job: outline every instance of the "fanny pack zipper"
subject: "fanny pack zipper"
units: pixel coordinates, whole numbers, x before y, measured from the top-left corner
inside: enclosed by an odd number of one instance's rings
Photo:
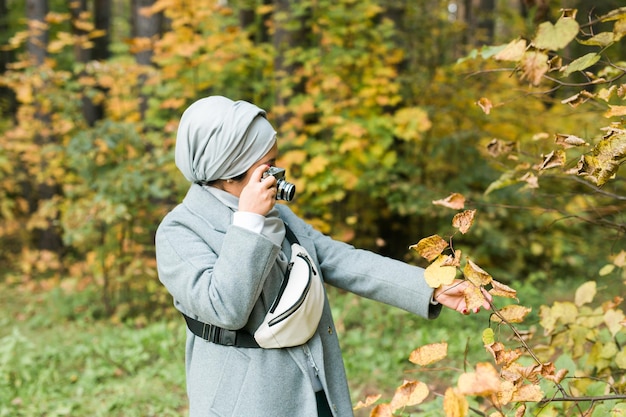
[[[304,260],[307,264],[309,268],[309,271],[307,284],[299,298],[292,306],[279,316],[271,320],[268,324],[270,326],[276,325],[287,318],[301,306],[308,293],[311,286],[311,276],[316,274],[311,261],[307,256],[299,252],[296,256]],[[293,263],[291,263],[287,269],[287,273],[275,301],[270,309],[270,313],[274,312],[278,305],[287,285],[291,271],[293,267]]]

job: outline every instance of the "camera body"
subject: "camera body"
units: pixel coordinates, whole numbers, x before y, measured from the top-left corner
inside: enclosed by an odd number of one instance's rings
[[[279,200],[290,201],[294,198],[295,194],[295,185],[285,180],[285,169],[271,166],[263,175],[263,179],[270,175],[275,177],[277,180],[277,192],[276,199]]]

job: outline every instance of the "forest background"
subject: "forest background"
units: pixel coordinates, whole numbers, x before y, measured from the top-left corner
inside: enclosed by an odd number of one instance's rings
[[[291,207],[323,232],[358,246],[428,268],[432,259],[408,248],[426,236],[443,235],[454,253],[462,250],[481,271],[510,290],[499,310],[520,303],[528,307],[522,317],[504,314],[466,318],[449,314],[432,323],[329,288],[355,403],[368,397],[355,413],[378,415],[519,415],[532,402],[535,415],[623,415],[626,365],[624,319],[624,180],[618,169],[626,153],[624,87],[626,12],[618,0],[578,1],[487,0],[187,1],[181,0],[89,1],[0,0],[0,317],[0,416],[120,415],[184,415],[183,326],[156,274],[153,237],[161,217],[182,199],[188,185],[172,161],[176,130],[181,111],[198,98],[215,94],[250,101],[265,109],[279,134],[280,161],[299,191]],[[524,359],[539,363],[542,372],[518,371],[513,382],[505,378],[516,359],[501,359],[486,326]],[[418,346],[446,341],[449,361],[434,367],[415,358]],[[484,364],[494,360],[499,373],[497,387],[485,388]],[[453,215],[471,213],[471,233],[453,221]],[[427,394],[417,401],[422,384],[395,386],[417,376],[429,386]],[[568,371],[570,380],[558,378],[545,365],[554,362]],[[542,394],[523,398],[517,389],[530,386]],[[469,376],[482,389],[473,392],[462,386]]]

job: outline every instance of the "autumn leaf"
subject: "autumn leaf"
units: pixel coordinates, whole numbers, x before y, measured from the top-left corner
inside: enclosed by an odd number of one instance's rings
[[[482,110],[484,113],[488,115],[493,107],[493,105],[490,100],[484,97],[481,97],[476,103]]]
[[[598,186],[604,185],[617,171],[620,166],[626,159],[626,131],[620,130],[613,130],[594,147],[591,154],[582,156],[578,166],[578,175],[583,176],[592,181]]]
[[[365,401],[359,401],[353,408],[354,410],[358,410],[364,408],[370,407],[372,405],[381,398],[381,394],[376,394],[378,395],[370,395],[366,397]]]
[[[592,301],[596,293],[596,289],[597,283],[594,281],[588,281],[582,285],[576,290],[575,295],[575,304],[579,307]]]
[[[458,228],[461,233],[465,234],[471,227],[474,221],[476,210],[466,210],[462,212],[455,215],[452,221],[453,227]]]
[[[544,157],[543,162],[539,165],[538,170],[545,170],[554,168],[559,167],[565,165],[566,160],[566,156],[564,150],[554,150]]]
[[[449,285],[455,280],[457,269],[453,266],[446,266],[442,264],[447,260],[447,255],[439,255],[439,257],[428,266],[424,271],[424,277],[427,284],[432,288],[438,288],[443,285]]]
[[[529,51],[525,53],[521,62],[522,75],[521,78],[527,80],[534,85],[539,85],[543,76],[548,72],[549,68],[548,59],[548,55],[542,52],[533,51]]]
[[[473,285],[468,285],[463,291],[464,296],[467,307],[468,310],[472,311],[476,311],[482,307],[485,302],[485,297],[480,287]]]
[[[493,357],[496,364],[504,364],[508,365],[514,362],[522,356],[524,352],[521,348],[510,350],[506,349],[504,345],[500,342],[496,342],[490,345],[484,347]]]
[[[501,382],[497,370],[489,363],[478,363],[475,368],[475,372],[465,373],[461,374],[458,380],[457,386],[460,393],[466,395],[486,396],[494,394],[500,390]]]
[[[533,309],[526,307],[518,305],[507,305],[499,310],[499,314],[509,323],[521,323],[524,319]],[[497,314],[491,314],[491,321],[499,323],[503,321]]]
[[[374,408],[370,414],[370,417],[393,417],[393,413],[390,405],[388,404],[379,404]]]
[[[492,279],[491,275],[486,272],[472,261],[468,259],[467,263],[463,269],[463,274],[474,286],[479,287],[487,285],[491,283]]]
[[[521,59],[523,55],[526,50],[527,46],[526,40],[522,39],[516,39],[507,44],[505,48],[499,52],[494,56],[495,59],[501,61],[510,61],[517,62]]]
[[[556,134],[555,137],[555,143],[567,149],[568,148],[583,146],[587,146],[589,144],[585,140],[574,135]]]
[[[425,366],[443,359],[447,356],[447,351],[448,345],[445,341],[440,343],[437,343],[425,345],[416,349],[410,354],[409,361],[413,363],[421,366]]]
[[[469,405],[465,396],[459,393],[456,389],[449,387],[446,391],[444,395],[443,406],[446,417],[464,417],[468,415],[469,409]]]
[[[426,259],[431,262],[435,259],[442,253],[444,249],[448,247],[448,242],[443,239],[438,235],[434,235],[429,237],[421,239],[417,244],[409,246],[409,250],[410,249],[417,251],[420,255]]]
[[[512,401],[517,402],[537,402],[543,399],[544,395],[539,385],[529,384],[519,387],[513,394]]]
[[[624,313],[620,310],[609,310],[604,313],[603,320],[612,336],[616,337],[617,333],[625,329],[624,323],[626,323]]]
[[[409,406],[420,404],[428,397],[429,389],[425,383],[417,381],[405,381],[401,386],[397,388],[391,401],[390,406],[393,411]]]
[[[433,204],[442,206],[457,210],[463,209],[465,204],[465,197],[461,194],[457,193],[453,193],[444,199],[436,200],[432,201]]]
[[[508,298],[517,299],[517,291],[510,287],[497,281],[492,279],[491,282],[492,287],[489,291],[490,295],[497,296]]]
[[[460,263],[462,255],[462,251],[460,250],[455,250],[455,254],[447,255],[441,265],[442,266],[447,266],[460,267]]]

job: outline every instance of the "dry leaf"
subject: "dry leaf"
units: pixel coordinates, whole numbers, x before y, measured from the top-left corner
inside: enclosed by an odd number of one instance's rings
[[[467,210],[462,212],[455,215],[452,221],[453,227],[458,228],[461,233],[465,234],[469,230],[473,223],[476,212],[475,208],[474,210]]]
[[[544,395],[541,389],[538,385],[524,385],[519,388],[514,392],[513,396],[512,401],[517,402],[537,402],[543,399]]]
[[[481,288],[474,285],[468,285],[463,292],[468,310],[473,311],[478,309],[482,307],[485,301],[485,297],[482,292]]]
[[[447,356],[447,343],[441,342],[422,346],[416,349],[410,354],[409,361],[413,363],[421,366],[425,366],[443,359]]]
[[[444,199],[436,200],[432,201],[433,205],[438,205],[450,208],[457,210],[463,209],[465,204],[465,197],[461,194],[457,193],[453,193]]]
[[[489,290],[489,293],[494,296],[498,296],[502,297],[516,299],[517,301],[516,291],[512,288],[495,280],[491,280],[492,289]]]
[[[429,391],[427,385],[422,382],[416,381],[404,381],[404,383],[399,387],[396,390],[390,404],[392,411],[395,411],[403,407],[416,405],[422,403],[427,398]]]
[[[388,404],[378,404],[372,411],[370,415],[370,417],[393,417],[393,412],[392,414],[391,406]]]
[[[496,369],[489,363],[477,363],[475,372],[461,374],[458,380],[458,388],[460,393],[467,395],[486,396],[494,394],[500,390],[501,382]]]
[[[500,315],[509,323],[521,323],[524,319],[533,309],[526,307],[518,305],[508,305],[499,310]],[[496,322],[503,322],[498,315],[492,314],[490,320]]]
[[[557,134],[555,136],[555,143],[562,146],[567,149],[569,148],[588,145],[588,143],[583,139],[573,135]]]
[[[378,395],[373,395],[367,396],[364,402],[363,401],[359,401],[353,408],[354,410],[358,410],[364,408],[366,408],[372,405],[381,398],[381,394],[376,394]]]
[[[409,250],[410,249],[417,251],[420,255],[426,259],[431,262],[439,256],[448,246],[448,242],[443,239],[438,235],[434,235],[429,237],[421,239],[417,244],[409,246]]]
[[[511,153],[515,148],[515,142],[505,142],[501,140],[493,138],[487,146],[487,150],[490,155],[494,157],[498,157],[498,156]]]
[[[481,97],[476,103],[482,110],[484,113],[488,115],[493,107],[493,106],[490,100],[484,97]]]

